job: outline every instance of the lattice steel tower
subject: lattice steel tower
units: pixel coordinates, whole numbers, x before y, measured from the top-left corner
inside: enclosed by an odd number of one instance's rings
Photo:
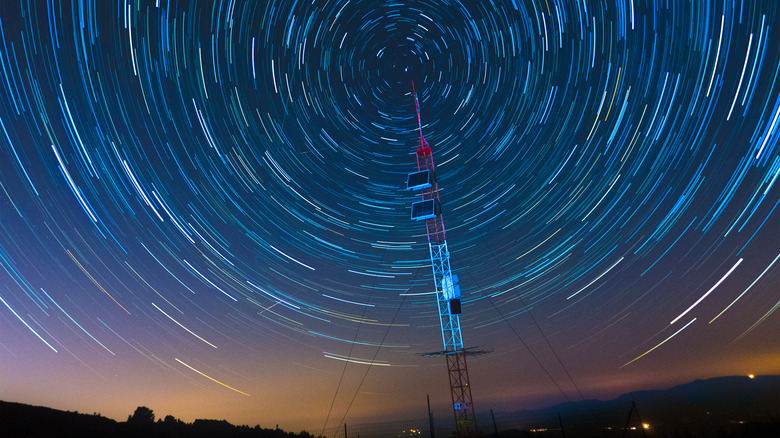
[[[453,274],[450,265],[450,255],[445,237],[445,231],[440,202],[435,167],[431,148],[422,135],[418,99],[413,85],[413,93],[420,136],[420,144],[416,151],[418,171],[408,174],[407,189],[421,191],[422,200],[412,204],[411,220],[425,221],[427,232],[431,262],[435,286],[444,350],[440,353],[446,357],[453,406],[456,425],[456,435],[460,437],[475,436],[476,428],[471,391],[459,317],[461,313],[461,296],[457,275]]]

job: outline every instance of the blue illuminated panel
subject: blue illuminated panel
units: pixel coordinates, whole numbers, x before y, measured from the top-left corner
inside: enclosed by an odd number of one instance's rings
[[[412,220],[417,220],[417,221],[435,217],[436,216],[435,209],[435,200],[431,199],[416,202],[412,204],[411,217]]]
[[[412,190],[423,189],[431,187],[430,178],[430,171],[426,169],[426,170],[421,171],[408,174],[407,187],[408,190]]]

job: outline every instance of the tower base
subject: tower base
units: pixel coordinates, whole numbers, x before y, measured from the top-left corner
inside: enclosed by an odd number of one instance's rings
[[[445,355],[447,363],[456,427],[456,437],[461,438],[477,436],[477,432],[471,391],[466,360],[466,352],[462,350],[451,352],[447,352]]]

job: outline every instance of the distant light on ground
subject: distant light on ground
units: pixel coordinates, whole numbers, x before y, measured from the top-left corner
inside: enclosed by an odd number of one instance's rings
[[[748,374],[748,376],[750,379],[754,379],[755,375],[753,374]]]
[[[651,428],[650,427],[649,423],[643,423],[642,425],[643,429],[647,430],[647,429]]]

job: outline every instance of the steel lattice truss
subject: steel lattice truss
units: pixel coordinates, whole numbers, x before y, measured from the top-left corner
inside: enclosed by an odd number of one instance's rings
[[[476,427],[469,379],[459,317],[461,310],[460,290],[457,277],[452,272],[450,264],[450,255],[445,236],[445,230],[432,151],[422,134],[417,96],[414,92],[420,136],[420,144],[416,152],[418,171],[409,175],[407,182],[407,189],[421,190],[422,200],[412,205],[412,220],[425,220],[434,281],[444,349],[442,353],[446,356],[456,428],[456,435],[460,437],[476,436]]]

